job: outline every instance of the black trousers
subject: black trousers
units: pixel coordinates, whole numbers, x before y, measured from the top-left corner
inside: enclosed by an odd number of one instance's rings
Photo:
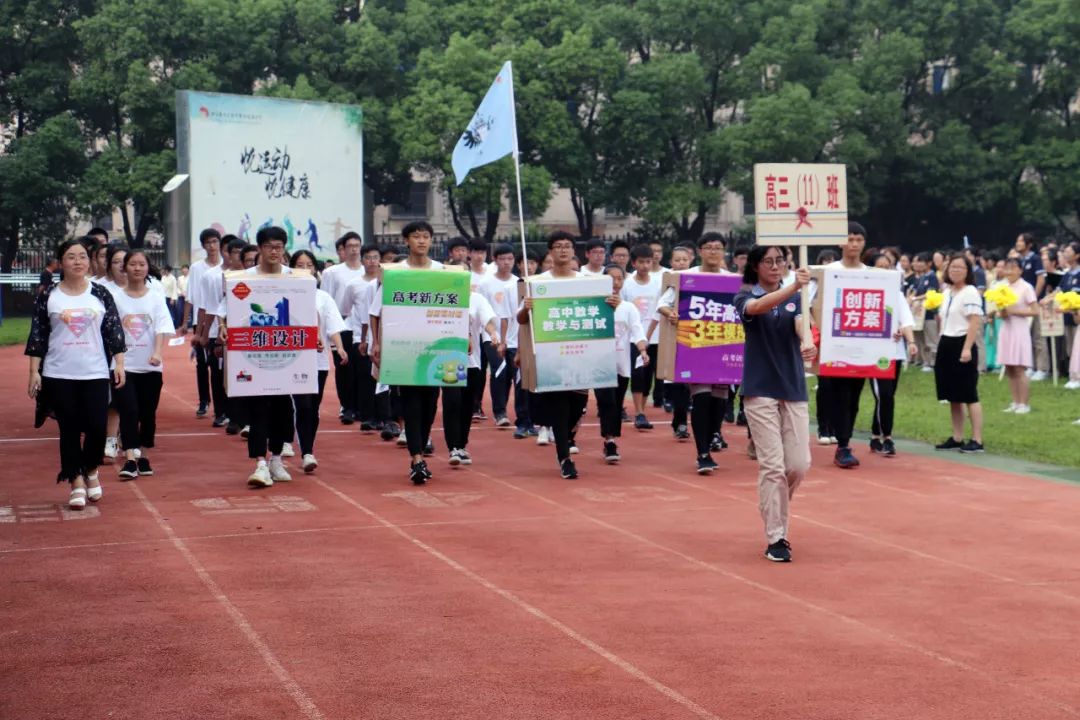
[[[240,426],[242,428],[250,424],[248,413],[248,406],[246,398],[238,397],[228,397],[226,402],[227,410],[227,415],[230,422]]]
[[[617,376],[617,387],[594,389],[600,416],[600,432],[603,439],[621,437],[622,419],[621,421],[622,404],[630,379],[622,376]]]
[[[163,381],[162,372],[128,372],[126,376],[125,386],[116,392],[120,423],[120,432],[122,445],[125,449],[150,448],[155,447],[156,413],[159,404]]]
[[[320,420],[320,409],[324,394],[328,371],[320,370],[318,374],[318,392],[314,394],[293,395],[292,400],[295,416],[296,433],[301,451],[301,456],[312,454],[315,440]]]
[[[636,345],[631,345],[631,371],[630,388],[632,393],[643,393],[647,396],[654,383],[658,345],[649,345],[647,352],[650,361],[648,365],[641,367],[636,367],[639,354]],[[655,383],[661,386],[662,383]],[[659,394],[662,396],[662,389]]]
[[[196,369],[195,367],[198,394],[200,406],[209,406],[211,399],[209,373],[209,365],[207,357],[207,348],[200,346],[194,349],[196,364]]]
[[[294,411],[291,395],[269,395],[252,397],[247,399],[250,427],[248,439],[249,457],[253,459],[265,458],[267,451],[272,455],[280,455],[284,443],[291,441],[294,434]]]
[[[887,379],[871,379],[870,384],[875,400],[875,409],[872,424],[872,435],[877,436],[891,437],[892,433],[895,408],[895,395],[901,374],[903,363],[898,360],[895,364],[894,377]]]
[[[865,383],[865,378],[819,378],[819,385],[826,382],[828,402],[826,410],[832,435],[837,437],[839,448],[848,447],[850,442],[859,407],[859,399]]]
[[[377,409],[375,393],[376,383],[372,375],[372,364],[370,356],[360,355],[356,345],[349,344],[356,356],[354,369],[356,385],[356,407],[357,413],[362,421],[371,421],[387,419],[380,416]],[[354,362],[350,353],[350,363]]]
[[[569,457],[569,447],[574,437],[575,429],[581,418],[587,405],[588,397],[586,393],[575,391],[556,391],[543,393],[542,405],[553,432],[556,446],[557,458],[561,462]]]
[[[356,371],[355,359],[359,357],[352,340],[352,331],[345,330],[340,333],[341,340],[345,347],[349,363],[342,364],[339,356],[336,352],[332,354],[335,373],[335,385],[340,404],[345,411],[355,414],[357,410]]]
[[[505,350],[504,357],[500,358],[493,345],[488,344],[488,358],[491,369],[490,386],[490,392],[493,414],[497,417],[506,416],[509,399],[509,393],[514,373],[514,360],[516,353],[516,349],[509,348]],[[496,376],[497,371],[505,360],[506,365],[501,374]]]
[[[104,451],[106,431],[106,422],[110,383],[109,379],[75,380],[42,377],[42,391],[45,399],[54,412],[59,428],[59,441],[61,470],[57,478],[58,482],[70,482],[79,476],[93,472],[100,465]]]
[[[216,356],[216,350],[220,345],[217,339],[210,339],[207,351],[207,362],[209,366],[209,374],[210,392],[213,403],[214,416],[226,416],[228,403],[224,382],[224,372],[223,359]]]
[[[482,410],[486,373],[489,366],[489,353],[493,354],[497,359],[497,354],[493,352],[490,341],[483,341],[480,353],[480,361],[481,365],[479,374],[475,375],[470,371],[468,374],[468,383],[472,392],[472,412],[479,412]]]
[[[691,421],[692,431],[698,455],[704,455],[709,453],[714,433],[721,432],[723,419],[727,401],[723,398],[714,397],[709,391],[695,394],[692,399]]]
[[[401,399],[408,450],[411,456],[421,455],[424,447],[429,440],[431,430],[437,410],[439,391],[439,387],[407,386],[401,386],[399,390]]]
[[[829,416],[829,409],[831,405],[831,395],[829,391],[828,378],[823,378],[819,377],[817,387],[815,391],[815,403],[816,407],[815,411],[818,428],[818,435],[828,437],[833,435],[832,429]]]
[[[443,423],[444,435],[448,449],[465,449],[468,444],[471,427],[471,418],[473,410],[473,399],[472,394],[473,382],[469,382],[463,387],[447,387],[441,388],[443,411],[442,419]],[[483,372],[478,368],[468,368],[469,381],[473,380],[474,374],[479,377],[479,381],[483,383]]]
[[[666,385],[664,392],[664,396],[672,405],[673,410],[671,424],[673,429],[688,425],[688,416],[690,401],[689,386],[681,383],[671,383]]]
[[[515,425],[517,429],[527,430],[533,428],[537,421],[534,415],[532,398],[536,395],[522,388],[520,380],[517,376],[517,371],[514,369],[514,395]],[[508,366],[508,371],[512,370]]]

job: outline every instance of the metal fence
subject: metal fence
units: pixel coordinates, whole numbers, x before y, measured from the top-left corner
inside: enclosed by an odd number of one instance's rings
[[[55,248],[33,247],[19,249],[12,267],[12,272],[32,272],[36,277],[55,254]],[[160,268],[165,261],[166,253],[164,247],[145,247],[141,249],[155,266]]]

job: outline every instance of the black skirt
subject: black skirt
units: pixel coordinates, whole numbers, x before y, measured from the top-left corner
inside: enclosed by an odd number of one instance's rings
[[[964,336],[954,337],[942,335],[939,339],[934,369],[938,401],[943,400],[953,403],[970,404],[979,402],[978,391],[978,348],[973,345],[971,349],[971,359],[967,363],[959,361],[965,340]]]

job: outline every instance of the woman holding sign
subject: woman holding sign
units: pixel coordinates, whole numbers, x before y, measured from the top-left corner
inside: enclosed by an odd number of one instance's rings
[[[804,363],[814,358],[816,350],[809,338],[802,338],[800,289],[811,281],[807,268],[796,270],[794,282],[782,287],[781,283],[787,268],[782,250],[774,246],[755,246],[749,253],[743,276],[746,287],[736,295],[734,303],[741,317],[745,331],[744,374],[741,388],[747,420],[754,440],[759,467],[758,486],[760,511],[764,522],[767,541],[765,557],[773,562],[791,562],[791,547],[787,539],[789,526],[789,502],[810,467],[808,402]]]

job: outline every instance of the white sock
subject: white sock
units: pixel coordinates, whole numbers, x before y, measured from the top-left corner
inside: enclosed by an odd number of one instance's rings
[[[273,462],[282,462],[282,457],[281,455],[277,455],[271,454],[270,461]]]
[[[257,467],[265,466],[267,464],[265,458],[259,458],[257,461]]]

